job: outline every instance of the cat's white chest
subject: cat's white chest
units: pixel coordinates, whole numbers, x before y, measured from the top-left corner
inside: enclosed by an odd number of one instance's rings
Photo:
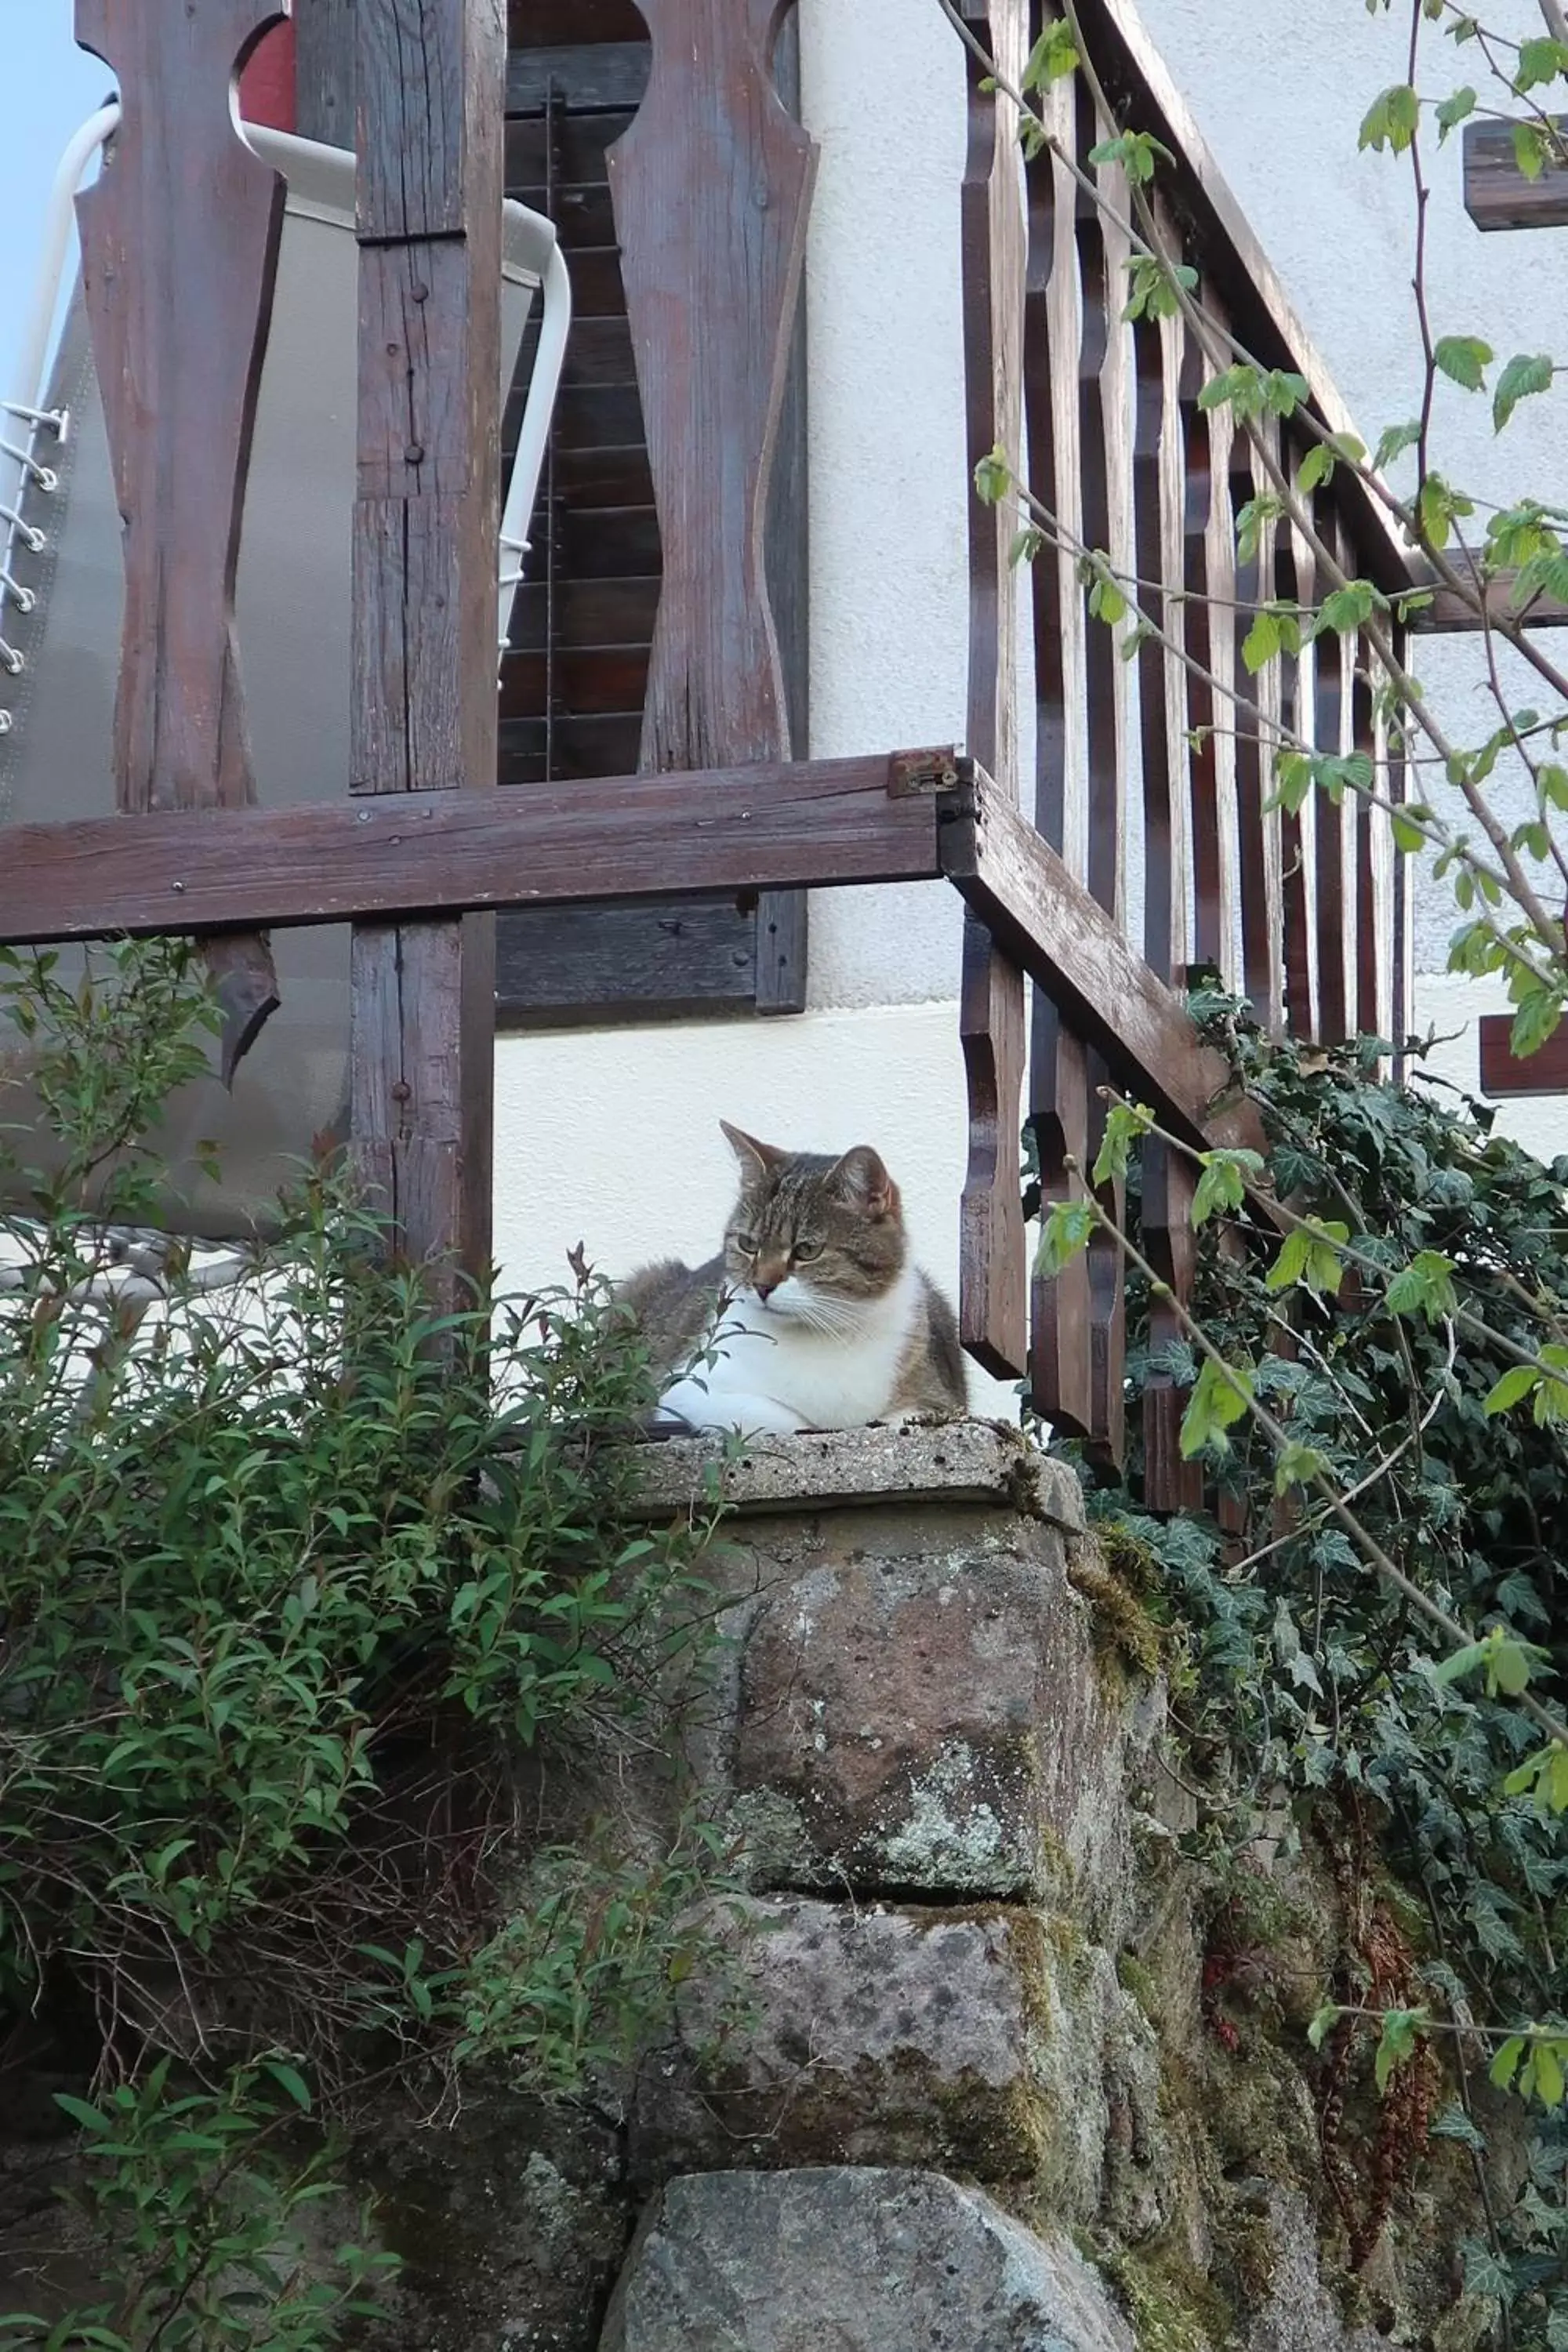
[[[661,1402],[693,1426],[783,1432],[864,1426],[887,1416],[920,1307],[920,1276],[908,1268],[891,1291],[865,1307],[850,1329],[827,1333],[771,1309],[746,1295],[728,1307],[715,1339],[715,1358],[668,1389]]]

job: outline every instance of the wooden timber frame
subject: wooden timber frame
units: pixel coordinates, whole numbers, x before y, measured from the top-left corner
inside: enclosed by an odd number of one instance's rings
[[[946,879],[965,901],[961,1014],[971,1150],[962,1214],[961,1326],[968,1352],[994,1374],[1028,1378],[1042,1412],[1113,1457],[1122,1447],[1124,1302],[1113,1248],[1030,1292],[1018,1144],[1027,1117],[1048,1202],[1093,1162],[1107,1083],[1146,1101],[1188,1146],[1263,1145],[1262,1129],[1184,1008],[1190,968],[1215,966],[1269,1025],[1330,1039],[1403,1021],[1399,880],[1363,811],[1270,814],[1259,720],[1229,721],[1206,678],[1231,678],[1257,604],[1313,590],[1311,550],[1274,528],[1238,565],[1235,513],[1257,485],[1256,456],[1198,403],[1206,364],[1180,321],[1128,325],[1117,236],[1048,152],[1025,167],[1013,108],[968,61],[969,147],[959,201],[969,460],[1026,439],[1031,484],[1070,532],[1138,574],[1192,661],[1092,623],[1071,545],[1021,574],[1009,558],[1016,517],[975,502],[969,529],[970,682],[966,745],[792,761],[764,544],[775,435],[799,302],[816,150],[769,80],[786,0],[638,0],[653,51],[647,96],[610,159],[613,204],[665,559],[637,775],[498,789],[493,563],[500,498],[499,259],[505,31],[500,0],[295,0],[301,75],[352,18],[361,294],[352,768],[335,804],[266,812],[254,806],[232,626],[236,553],[281,193],[233,132],[231,81],[284,13],[279,0],[205,0],[198,11],[77,0],[78,36],[120,75],[124,122],[109,176],[81,205],[84,276],[126,529],[128,599],[116,746],[117,817],[0,835],[0,942],[180,932],[204,941],[227,993],[233,1054],[268,1013],[269,929],[352,919],[352,1150],[402,1249],[451,1287],[489,1263],[495,909],[637,899],[673,890],[742,898],[837,884]],[[1124,0],[1079,0],[1100,73],[1125,117],[1176,155],[1169,198],[1211,304],[1268,364],[1298,369],[1331,427],[1348,421]],[[1330,642],[1259,675],[1257,704],[1331,748],[1370,750],[1398,793],[1354,643]],[[1387,593],[1414,581],[1376,507],[1342,472],[1319,498],[1320,537]],[[1179,1300],[1193,1283],[1190,1171],[1162,1153],[1144,1171],[1143,1233]],[[1180,1397],[1157,1384],[1146,1402],[1146,1498],[1159,1509],[1195,1499],[1176,1445]],[[975,37],[1014,80],[1042,18],[1037,0],[961,0]],[[1085,160],[1101,132],[1081,88],[1052,97],[1064,146]],[[1026,592],[1032,679],[1015,676],[1015,601]],[[1033,698],[1034,776],[1019,773],[1026,696]],[[1117,167],[1087,163],[1121,211]]]

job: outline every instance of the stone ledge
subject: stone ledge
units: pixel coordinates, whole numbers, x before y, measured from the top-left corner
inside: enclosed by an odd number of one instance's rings
[[[715,1471],[726,1507],[742,1516],[915,1502],[985,1505],[1019,1513],[1076,1534],[1086,1525],[1080,1486],[1069,1469],[1033,1448],[1017,1430],[997,1422],[966,1421],[754,1438],[729,1462],[721,1438],[679,1439],[640,1449],[633,1511],[647,1517],[689,1507]]]

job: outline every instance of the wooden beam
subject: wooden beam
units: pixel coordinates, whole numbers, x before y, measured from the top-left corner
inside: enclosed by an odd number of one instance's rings
[[[353,661],[350,785],[370,822],[374,799],[404,803],[390,820],[405,831],[430,793],[448,791],[479,809],[496,797],[495,556],[500,514],[500,225],[503,185],[504,16],[493,0],[357,0],[354,67],[359,305],[358,488],[353,518]],[[495,940],[493,918],[468,915],[459,923],[355,924],[351,958],[350,1104],[352,1151],[369,1195],[414,1263],[440,1262],[437,1296],[450,1298],[453,1271],[481,1278],[490,1257]]]
[[[138,0],[77,0],[77,38],[119,74],[123,112],[112,167],[78,198],[85,298],[121,517],[125,590],[112,749],[117,806],[127,814],[159,809],[244,808],[256,799],[235,634],[234,596],[250,448],[282,228],[285,185],[237,136],[230,97],[239,68],[262,36],[283,16],[282,0],[214,0],[201,9],[143,8]],[[208,953],[225,1016],[221,1059],[226,1079],[279,1001],[275,970],[264,938],[229,939]]]
[[[1479,1076],[1482,1094],[1495,1099],[1568,1095],[1568,1031],[1561,1028],[1531,1055],[1523,1058],[1513,1055],[1510,1045],[1512,1020],[1511,1014],[1482,1015],[1479,1021]]]
[[[1054,998],[1066,1020],[1102,1056],[1114,1080],[1152,1106],[1165,1125],[1194,1148],[1240,1147],[1264,1151],[1265,1138],[1256,1108],[1234,1094],[1234,1082],[1224,1058],[1205,1045],[1180,998],[1152,972],[1106,913],[1005,796],[977,773],[973,817],[953,817],[941,834],[945,869],[965,900],[1009,957]]]
[[[1520,611],[1513,604],[1516,573],[1501,572],[1487,585],[1487,610],[1489,620],[1512,619],[1527,628],[1568,626],[1568,603],[1540,594]],[[1466,598],[1446,587],[1433,583],[1433,603],[1412,612],[1407,622],[1411,630],[1426,634],[1479,633],[1484,625],[1481,613]]]
[[[1463,135],[1463,194],[1466,211],[1481,232],[1568,226],[1568,166],[1548,163],[1534,181],[1527,179],[1516,162],[1512,123],[1488,121],[1467,123]],[[1558,131],[1568,134],[1568,119],[1558,119]]]
[[[647,896],[658,891],[724,892],[941,877],[940,830],[965,800],[936,793],[963,772],[949,753],[921,753],[514,787],[487,793],[457,789],[267,811],[165,814],[6,829],[0,840],[0,943],[395,917]]]

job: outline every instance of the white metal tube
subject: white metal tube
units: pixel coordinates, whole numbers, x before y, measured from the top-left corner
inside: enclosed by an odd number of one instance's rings
[[[509,639],[512,603],[522,571],[509,566],[508,554],[520,558],[527,552],[529,530],[544,467],[549,435],[562,374],[573,310],[571,278],[564,257],[558,245],[552,249],[542,285],[540,339],[500,527],[501,570],[500,602],[500,645],[503,652]]]

